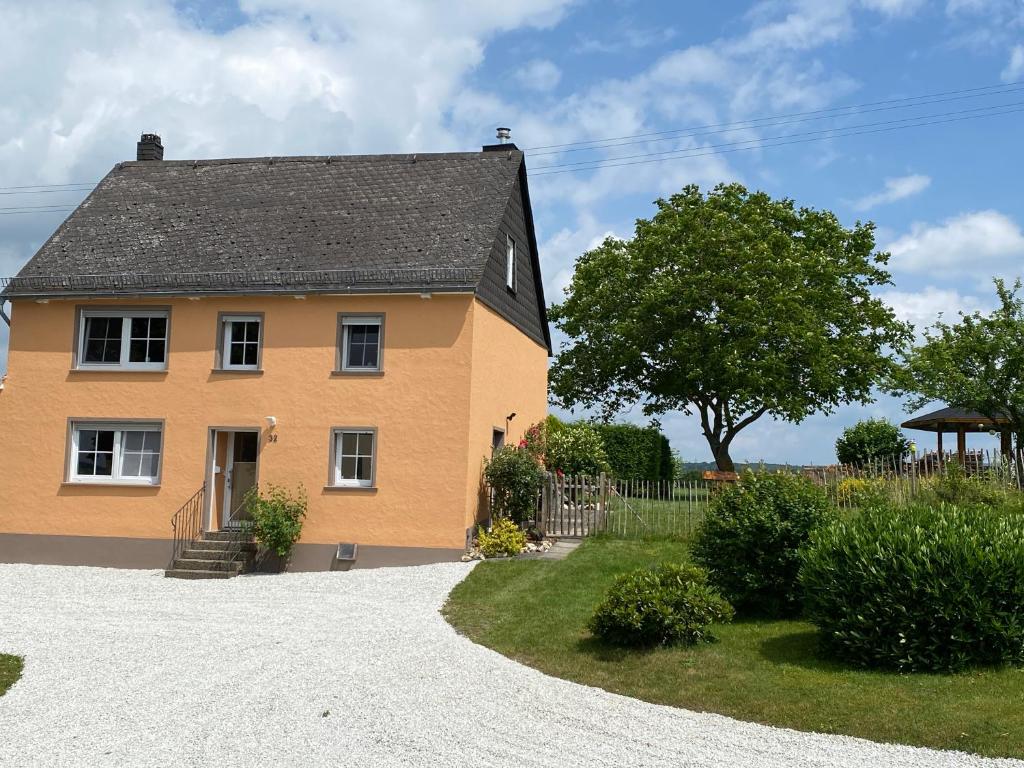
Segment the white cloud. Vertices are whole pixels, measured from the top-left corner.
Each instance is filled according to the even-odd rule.
[[[878,296],[892,308],[899,319],[913,324],[919,336],[924,329],[934,324],[940,317],[948,321],[955,320],[959,312],[987,311],[988,306],[975,296],[962,294],[956,290],[930,286],[918,291],[905,291],[890,289],[879,292]]]
[[[914,223],[909,233],[900,236],[884,248],[892,254],[891,266],[895,270],[926,273],[942,272],[955,275],[974,274],[986,281],[993,275],[1009,270],[1020,272],[1019,262],[1024,255],[1024,234],[1017,223],[1004,214],[992,209],[962,214],[938,224]],[[985,271],[979,275],[979,269]]]
[[[242,24],[221,35],[191,26],[166,0],[104,0],[100,2],[41,2],[5,8],[0,34],[0,71],[20,76],[0,78],[0,162],[6,177],[23,183],[94,180],[116,161],[129,157],[134,139],[143,129],[163,133],[169,158],[266,154],[444,149],[481,143],[480,126],[456,126],[446,112],[482,59],[487,40],[504,29],[554,23],[571,0],[527,0],[513,4],[489,0],[458,0],[442,15],[409,0],[383,0],[372,5],[321,0],[244,0]]]
[[[925,4],[925,0],[861,0],[863,7],[876,11],[889,16],[907,16],[912,14],[921,8]]]
[[[920,193],[930,185],[931,179],[928,175],[912,174],[906,176],[886,179],[882,190],[869,194],[854,201],[851,206],[856,210],[865,211],[882,204],[891,203]]]
[[[516,70],[515,76],[518,82],[527,89],[545,92],[550,91],[557,87],[561,79],[562,73],[558,66],[549,60],[541,59],[534,59]]]
[[[1006,67],[1001,73],[1001,77],[1004,82],[1013,82],[1019,80],[1024,74],[1024,45],[1017,45],[1012,48],[1009,60]]]

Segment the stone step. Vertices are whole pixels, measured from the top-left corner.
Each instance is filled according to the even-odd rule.
[[[181,557],[175,560],[172,566],[172,570],[223,571],[229,571],[233,573],[238,573],[242,568],[244,564],[242,561],[238,560],[231,561],[227,560],[211,560]]]
[[[251,540],[251,537],[244,534],[240,531],[236,530],[222,530],[218,531],[208,531],[201,534],[201,539],[205,541],[235,541],[239,539]]]
[[[217,551],[222,552],[228,550],[237,550],[241,551],[252,552],[256,550],[256,546],[254,542],[248,541],[239,542],[238,540],[213,540],[201,539],[189,545],[189,549],[209,551]]]
[[[185,559],[204,560],[214,561],[215,560],[221,560],[234,554],[236,559],[243,560],[247,560],[251,558],[255,548],[246,548],[236,552],[232,552],[225,548],[205,548],[201,544],[187,548],[181,553],[180,557]]]
[[[172,569],[165,570],[165,577],[171,578],[199,580],[200,579],[225,579],[237,575],[232,571],[198,570]]]

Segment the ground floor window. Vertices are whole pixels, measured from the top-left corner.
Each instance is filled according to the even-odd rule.
[[[333,485],[341,487],[373,487],[375,479],[376,430],[371,428],[338,428],[333,431]]]
[[[74,482],[122,482],[128,484],[156,484],[159,480],[160,463],[162,451],[162,425],[156,424],[92,422],[74,422],[71,431],[71,447],[69,479]]]

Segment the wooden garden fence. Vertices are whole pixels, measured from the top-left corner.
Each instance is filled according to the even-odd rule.
[[[583,537],[600,533],[626,538],[639,538],[663,536],[688,536],[702,519],[715,483],[703,481],[670,481],[620,480],[604,474],[596,476],[571,476],[549,471],[546,475],[539,501],[536,520],[538,528],[546,535],[565,537]]]

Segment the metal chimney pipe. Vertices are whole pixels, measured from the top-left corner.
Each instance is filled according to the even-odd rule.
[[[504,144],[508,143],[511,139],[511,129],[506,127],[498,127],[496,131],[496,135],[498,140],[500,144]]]

